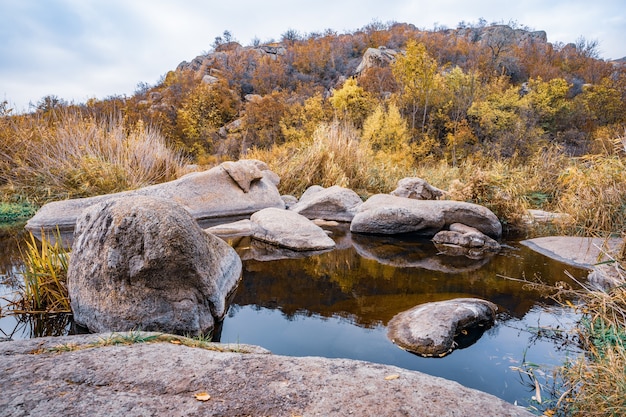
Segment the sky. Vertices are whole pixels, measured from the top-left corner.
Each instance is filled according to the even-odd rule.
[[[179,64],[211,50],[215,38],[227,30],[244,46],[252,44],[255,38],[261,41],[280,40],[282,34],[292,29],[303,35],[331,29],[339,33],[352,32],[374,22],[410,23],[421,29],[440,27],[456,28],[459,22],[476,23],[481,17],[488,22],[514,22],[532,29],[546,31],[549,42],[573,42],[581,38],[599,43],[600,56],[605,59],[617,59],[626,56],[626,5],[623,0],[518,0],[513,2],[484,0],[264,0],[0,0],[0,102],[6,101],[15,112],[27,111],[45,96],[54,95],[69,102],[82,103],[92,98],[101,99],[112,96],[133,94],[139,83],[156,84],[160,78]]]

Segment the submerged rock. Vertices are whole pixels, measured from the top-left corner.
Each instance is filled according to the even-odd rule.
[[[620,266],[618,262],[614,262],[626,241],[620,238],[603,238],[560,236],[548,236],[521,241],[520,243],[541,254],[567,264],[590,270],[588,278],[591,283],[600,288],[607,289],[624,284],[626,273]]]
[[[471,298],[458,298],[450,300],[423,304],[398,314],[392,318],[388,324],[388,337],[396,344],[404,349],[422,356],[445,356],[456,348],[455,338],[461,335],[467,335],[475,328],[480,328],[480,333],[494,324],[497,306],[489,301]]]
[[[109,199],[86,209],[78,218],[67,276],[68,290],[75,322],[94,332],[125,331],[136,329],[161,331],[180,334],[207,334],[212,330],[215,321],[223,318],[227,310],[227,300],[238,284],[242,270],[241,261],[235,251],[222,240],[203,231],[187,211],[172,201],[155,197],[136,196]]]
[[[475,228],[485,234],[494,238],[499,238],[502,233],[502,226],[495,214],[485,207],[470,203],[446,200],[418,200],[384,194],[378,194],[372,196],[358,208],[355,216],[352,221],[350,231],[359,233],[390,234],[412,233],[422,236],[432,237],[445,227],[454,223],[461,223]]]
[[[277,189],[278,177],[263,162],[256,160],[241,160],[237,162],[228,162],[206,171],[190,173],[174,181],[150,186],[137,190],[86,198],[57,201],[46,204],[26,223],[26,229],[36,234],[42,232],[54,232],[58,229],[62,232],[72,232],[79,214],[88,207],[115,197],[128,196],[153,196],[167,199],[182,205],[196,220],[249,215],[263,208],[272,207],[284,208],[284,204]]]
[[[479,269],[490,261],[493,253],[477,257],[459,257],[457,253],[437,252],[430,241],[425,240],[421,243],[408,241],[387,235],[376,236],[353,234],[351,238],[353,246],[358,254],[365,258],[374,260],[380,264],[403,268],[417,268],[430,271],[436,271],[451,274],[465,273]]]

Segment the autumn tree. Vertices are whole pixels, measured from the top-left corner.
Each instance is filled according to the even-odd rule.
[[[396,91],[397,89],[397,85],[390,67],[370,67],[361,73],[358,79],[358,84],[363,87],[364,90],[382,100],[387,95]]]
[[[268,94],[274,91],[278,91],[289,88],[292,83],[288,75],[286,66],[278,58],[269,56],[263,56],[258,60],[257,60],[253,70],[251,72],[250,83],[252,86],[254,93],[262,95]]]
[[[366,92],[363,88],[359,86],[356,78],[350,78],[345,81],[341,89],[334,91],[330,101],[336,112],[337,116],[340,120],[347,120],[351,122],[358,128],[362,126],[365,119],[373,108],[374,102],[370,94]]]
[[[269,148],[274,145],[280,144],[284,142],[284,137],[281,128],[280,122],[284,115],[287,107],[285,98],[285,93],[275,91],[270,94],[259,98],[255,98],[245,104],[245,114],[242,121],[243,141],[241,145],[243,152],[248,148]]]
[[[450,151],[453,165],[456,165],[457,159],[457,149],[476,142],[476,138],[472,133],[466,120],[469,109],[477,96],[480,85],[478,74],[475,72],[465,73],[460,67],[456,66],[443,76],[443,83],[445,87],[446,101],[443,107],[446,111],[447,119],[445,123],[446,132],[446,143]]]
[[[187,151],[196,150],[198,153],[199,146],[211,153],[217,131],[220,127],[233,120],[237,113],[239,104],[239,100],[235,93],[229,89],[226,81],[220,81],[213,84],[209,84],[202,82],[198,83],[196,87],[187,94],[177,112],[177,122],[182,135],[180,144]]]
[[[285,112],[280,121],[280,125],[282,133],[286,141],[291,142],[305,142],[311,140],[315,131],[321,123],[330,122],[333,114],[328,101],[324,100],[321,93],[316,94],[304,100],[301,99],[293,101],[286,107]]]
[[[374,151],[397,152],[402,150],[407,151],[410,137],[406,121],[401,116],[400,112],[395,104],[390,103],[387,108],[382,104],[378,105],[374,111],[364,122],[362,138]]]
[[[546,132],[554,135],[558,131],[563,129],[562,122],[570,110],[570,101],[567,96],[570,89],[569,83],[562,78],[555,78],[546,82],[539,78],[529,80],[526,88],[530,91],[525,95],[523,100],[529,107],[528,117],[533,118],[536,124]]]
[[[626,122],[626,104],[623,97],[616,84],[619,79],[607,78],[603,78],[600,83],[586,86],[583,88],[583,93],[580,97],[590,111],[591,119],[594,127]]]
[[[519,87],[512,85],[508,82],[508,77],[503,76],[492,80],[485,88],[484,94],[473,102],[468,111],[468,119],[476,136],[485,152],[495,157],[510,157],[514,156],[527,157],[531,154],[537,141],[541,138],[543,132],[532,123],[528,123],[525,113],[526,105],[520,95]]]
[[[425,133],[427,118],[429,107],[433,98],[433,94],[439,81],[437,62],[428,54],[423,44],[410,40],[404,54],[399,54],[394,62],[391,66],[394,76],[399,87],[398,100],[401,108],[409,117],[411,131],[415,130],[418,124],[418,116],[421,120],[421,132]]]

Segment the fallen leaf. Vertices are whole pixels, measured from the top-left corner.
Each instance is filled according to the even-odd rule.
[[[393,374],[386,376],[384,379],[388,381],[390,380],[394,380],[399,378],[401,376],[397,374]]]
[[[169,342],[173,344],[180,345],[181,343],[181,341],[177,340],[172,340]]]
[[[208,393],[204,392],[202,392],[195,394],[195,396],[196,400],[201,401],[207,401],[211,399],[211,397]]]

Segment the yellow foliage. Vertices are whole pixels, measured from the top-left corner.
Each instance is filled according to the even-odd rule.
[[[365,119],[372,109],[374,101],[370,94],[366,92],[363,88],[359,86],[356,78],[349,78],[343,85],[341,89],[333,91],[333,95],[330,99],[331,104],[337,112],[337,115],[340,120],[346,120],[358,127],[361,127]]]
[[[363,139],[374,151],[395,151],[406,150],[410,139],[408,129],[406,122],[402,117],[397,107],[391,102],[386,110],[383,105],[379,105],[369,117],[365,121],[363,128]]]

